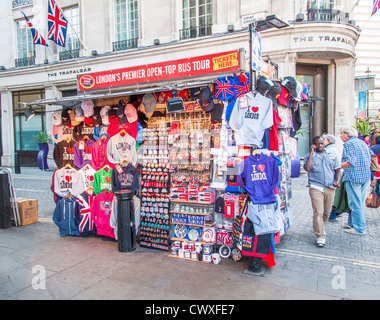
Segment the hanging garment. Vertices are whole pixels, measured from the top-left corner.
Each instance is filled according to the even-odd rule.
[[[96,227],[94,222],[91,216],[91,209],[94,203],[95,195],[91,189],[89,192],[84,192],[76,198],[77,204],[75,208],[75,214],[79,221],[78,228],[79,226],[79,231],[82,236],[96,235]]]
[[[53,125],[52,132],[52,138],[53,142],[57,144],[67,137],[72,137],[73,135],[73,126],[68,127],[70,126],[62,125]]]
[[[263,96],[259,93],[254,94],[251,92],[236,99],[236,103],[232,111],[229,122],[230,127],[234,130],[237,145],[244,146],[256,146],[260,148],[262,145],[262,141],[265,130],[273,126],[273,107],[272,102],[270,99]]]
[[[126,133],[120,132],[114,136],[109,139],[107,146],[107,155],[108,159],[111,163],[116,164],[123,162],[125,160],[129,161],[132,165],[136,166],[137,158],[136,143],[135,139],[130,136],[130,135]]]
[[[61,197],[66,197],[69,193],[76,197],[85,191],[85,186],[82,174],[76,170],[72,168],[73,169],[67,169],[63,168],[58,170],[54,173],[54,191],[57,195]]]
[[[87,135],[91,140],[94,140],[94,128],[96,128],[92,125],[89,125],[83,122],[77,126],[74,127],[73,132],[73,136],[74,140],[79,141],[83,139],[83,137]]]
[[[111,168],[113,168],[114,164],[108,161],[107,152],[107,145],[110,139],[106,138],[101,138],[92,145],[92,151],[91,149],[92,157],[92,167],[93,167],[95,171],[97,171],[104,167],[106,165],[110,165]]]
[[[95,196],[94,202],[91,209],[91,218],[94,222],[96,226],[97,235],[102,236],[106,236],[111,238],[115,238],[114,230],[110,224],[111,212],[112,202],[115,195],[107,190],[106,190],[101,193]]]
[[[281,230],[282,226],[282,218],[280,210],[280,199],[277,195],[277,201],[274,203],[261,205],[254,204],[251,202],[248,207],[248,217],[253,224],[254,229],[256,235],[261,235],[270,233],[275,233]]]
[[[58,168],[59,169],[60,169],[64,167],[68,164],[75,168],[77,168],[76,167],[74,163],[74,146],[77,142],[71,139],[65,139],[55,145],[53,152],[53,158]]]
[[[88,164],[82,168],[78,171],[82,174],[84,180],[85,188],[85,190],[89,190],[87,189],[89,188],[93,189],[94,179],[94,174],[97,172]]]
[[[132,164],[128,163],[123,165],[116,165],[112,172],[112,178],[111,180],[113,193],[118,190],[122,190],[129,189],[134,191],[138,191],[139,187],[138,175],[138,171]]]
[[[98,127],[95,127],[94,130],[94,140],[97,141],[104,135],[109,139],[110,138],[107,132],[108,128],[108,125],[102,125]]]
[[[95,171],[94,178],[93,189],[95,194],[97,195],[101,193],[105,190],[112,190],[112,183],[111,185],[112,177],[112,168],[106,165],[106,166],[96,172]]]
[[[108,133],[109,137],[112,137],[119,133],[120,131],[124,129],[130,136],[136,140],[137,136],[137,131],[138,133],[137,126],[137,121],[136,121],[132,123],[116,124],[110,124],[107,129],[107,135]]]
[[[79,227],[78,228],[79,222],[79,218],[75,215],[76,207],[76,199],[71,197],[67,197],[60,200],[57,204],[53,214],[53,219],[54,223],[58,226],[59,230],[61,236],[80,236]]]
[[[87,164],[92,165],[92,146],[95,142],[94,140],[88,139],[86,140],[81,140],[77,142],[74,146],[74,163],[76,167],[81,168],[85,166]]]
[[[256,155],[251,155],[240,164],[239,170],[240,174],[238,176],[237,180],[241,188],[243,188],[248,194],[253,204],[264,204],[275,203],[277,200],[275,191],[279,181],[279,167],[277,162],[275,159],[264,154],[261,153]]]

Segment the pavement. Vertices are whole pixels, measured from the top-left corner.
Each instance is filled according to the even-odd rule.
[[[167,252],[139,247],[134,252],[126,253],[119,252],[117,242],[107,241],[97,237],[87,238],[60,237],[57,226],[51,220],[55,205],[50,187],[53,171],[41,171],[37,168],[21,168],[21,174],[13,174],[16,197],[38,199],[39,211],[39,221],[30,225],[0,229],[0,300],[124,300],[165,301],[169,302],[191,300],[344,300],[380,300],[380,209],[365,208],[367,231],[365,237],[345,233],[342,228],[347,219],[346,213],[334,223],[329,222],[326,229],[327,237],[325,248],[320,248],[315,245],[316,238],[312,228],[312,212],[305,173],[292,181],[293,224],[276,247],[276,266],[265,269],[264,277],[245,273],[249,261],[245,258],[236,263],[231,259],[223,259],[218,265],[182,260],[169,257]]]

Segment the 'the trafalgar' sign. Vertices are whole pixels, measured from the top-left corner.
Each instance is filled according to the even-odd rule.
[[[78,76],[78,90],[82,91],[96,89],[129,85],[151,82],[185,78],[197,76],[210,75],[217,73],[238,71],[241,70],[240,50],[233,51],[203,56],[165,62],[120,69],[81,75]]]

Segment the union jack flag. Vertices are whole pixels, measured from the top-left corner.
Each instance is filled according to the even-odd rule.
[[[243,244],[253,245],[252,244],[253,237],[245,236],[243,236]]]
[[[373,6],[373,10],[371,16],[375,14],[376,13],[379,8],[380,10],[380,0],[374,0]]]
[[[236,98],[238,98],[243,95],[249,92],[250,91],[250,87],[249,78],[245,73],[243,73],[239,76],[234,73],[234,90]]]
[[[228,79],[221,77],[216,80],[215,91],[214,99],[219,99],[223,101],[226,101],[230,99],[234,99],[235,95],[234,90],[234,86],[229,79]]]
[[[35,28],[31,22],[24,13],[20,10],[24,16],[25,19],[28,25],[33,37],[33,43],[36,44],[47,46],[48,46],[47,42],[46,41],[39,33]]]
[[[53,41],[60,46],[64,47],[66,42],[67,26],[68,22],[54,0],[49,0],[48,9],[48,39]]]

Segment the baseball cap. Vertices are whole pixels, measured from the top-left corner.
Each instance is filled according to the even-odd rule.
[[[79,106],[78,105],[75,109],[75,120],[79,122],[83,122],[85,117],[84,118],[84,113],[82,108]]]
[[[261,94],[265,96],[272,86],[274,85],[272,81],[265,76],[261,74],[257,80],[256,90]]]
[[[277,82],[273,82],[273,85],[269,90],[267,94],[267,96],[270,96],[276,99],[280,96],[282,90],[281,89],[281,85]]]
[[[124,114],[125,105],[121,104],[120,103],[117,107],[116,111],[116,115],[118,118],[120,124],[124,124],[127,123],[127,119],[125,113]]]
[[[287,76],[289,77],[285,77],[281,84],[288,89],[289,92],[292,97],[297,97],[297,83],[295,78],[293,77]]]
[[[205,87],[207,88],[202,89],[199,95],[199,102],[200,104],[202,109],[206,112],[212,111],[214,107],[214,103],[212,97],[211,91],[209,87]]]
[[[117,108],[111,107],[108,111],[108,119],[110,124],[117,124],[119,121],[118,116],[117,118],[116,112]]]
[[[145,94],[143,98],[142,103],[144,105],[146,113],[154,112],[154,111],[156,108],[156,100],[155,96],[151,93],[147,94]]]
[[[67,126],[70,125],[71,125],[71,120],[70,116],[69,109],[64,109],[63,111],[62,109],[61,116],[62,120],[62,124]]]
[[[138,117],[137,115],[137,111],[135,107],[131,104],[127,104],[125,107],[124,112],[126,117],[128,121],[128,123],[132,123],[136,121],[137,121]]]
[[[109,125],[108,113],[111,108],[110,106],[106,106],[102,107],[100,111],[100,115],[102,120],[103,125]]]
[[[78,121],[76,117],[75,112],[74,110],[70,110],[70,114],[71,124],[72,126],[76,126],[80,124],[81,122],[82,121]]]
[[[279,97],[278,98],[279,103],[282,105],[288,106],[289,102],[290,94],[288,90],[282,85],[280,83],[281,89],[281,93]]]
[[[92,100],[82,100],[81,107],[84,113],[84,116],[87,118],[92,116],[94,112],[94,105]]]
[[[94,126],[98,127],[102,125],[102,119],[100,115],[100,112],[101,108],[99,107],[97,107],[95,108],[94,109],[93,122]]]
[[[53,125],[60,125],[62,124],[62,120],[61,111],[59,110],[57,111],[55,111],[52,116],[53,116]]]

